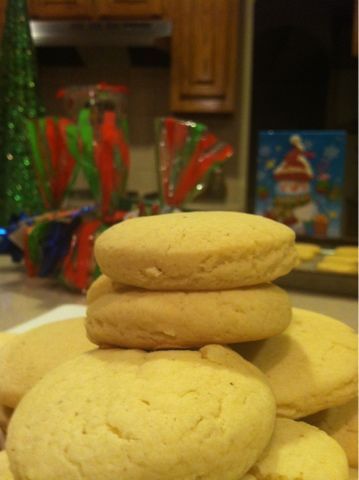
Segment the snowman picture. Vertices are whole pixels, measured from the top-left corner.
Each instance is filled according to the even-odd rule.
[[[294,230],[299,238],[338,238],[342,235],[344,206],[347,193],[344,186],[344,169],[346,156],[347,132],[340,130],[259,130],[258,141],[257,164],[255,191],[255,213],[271,218],[287,225]]]
[[[314,220],[318,217],[319,210],[317,205],[313,199],[311,193],[311,181],[314,177],[313,171],[308,159],[314,155],[310,152],[307,152],[301,137],[298,135],[292,135],[289,139],[292,148],[285,156],[282,162],[274,169],[273,174],[276,183],[273,207],[269,214],[272,218],[286,224],[295,230],[297,234],[303,235],[309,233],[313,225]]]

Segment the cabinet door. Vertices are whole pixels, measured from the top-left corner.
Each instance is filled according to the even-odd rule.
[[[32,18],[37,18],[44,19],[48,18],[57,19],[81,17],[85,18],[93,16],[94,8],[93,0],[29,0],[28,4],[29,8],[29,13]]]
[[[116,17],[131,18],[140,17],[138,18],[151,17],[158,17],[162,15],[162,0],[96,0],[97,15],[101,16]]]
[[[172,55],[171,70],[171,110],[181,112],[230,112],[234,110],[235,94],[235,82],[237,59],[237,36],[239,9],[239,0],[180,0],[182,1],[171,0],[171,6],[167,12],[173,21]]]
[[[5,18],[6,5],[7,1],[5,0],[0,0],[0,43],[2,38],[4,28]]]

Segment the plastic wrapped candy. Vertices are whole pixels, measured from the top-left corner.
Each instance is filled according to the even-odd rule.
[[[50,117],[46,117],[27,121],[27,132],[30,148],[32,164],[35,172],[37,185],[40,192],[45,209],[50,210],[60,208],[65,196],[68,191],[71,184],[75,177],[76,167],[75,159],[67,145],[67,129],[71,126],[71,121],[65,118]]]
[[[93,281],[100,273],[99,269],[95,261],[93,250],[95,240],[98,235],[108,227],[97,219],[88,219],[83,222],[72,235],[70,247],[66,256],[63,261],[60,279],[67,286],[73,289],[84,291],[88,288]]]
[[[67,130],[67,140],[71,153],[75,157],[87,180],[93,196],[99,208],[103,218],[110,217],[118,208],[119,203],[125,191],[130,162],[128,143],[125,133],[116,123],[116,118],[114,113],[110,111],[104,113],[101,124],[95,132],[90,120],[91,111],[87,109],[82,109],[79,115],[77,125],[71,125]]]
[[[18,224],[17,230],[13,231],[10,238],[17,237],[16,243],[24,251],[25,266],[29,276],[37,276],[46,277],[55,275],[60,271],[62,261],[69,249],[73,233],[81,223],[82,217],[92,211],[92,207],[85,207],[80,209],[64,211],[49,212],[40,216],[29,218],[25,221]]]
[[[100,210],[101,216],[109,220],[111,216],[118,209],[119,203],[124,194],[130,165],[130,158],[128,142],[127,102],[127,88],[122,85],[112,85],[104,83],[93,85],[71,86],[58,91],[58,97],[62,98],[67,113],[75,124],[68,130],[68,144],[72,153],[77,160],[87,180],[93,196]]]
[[[198,123],[168,117],[156,119],[156,152],[160,195],[163,206],[178,207],[193,198],[202,190],[209,172],[216,166],[229,158],[233,155],[233,150],[230,145],[219,141],[215,135],[209,132],[205,125]],[[197,188],[200,183],[201,189]]]

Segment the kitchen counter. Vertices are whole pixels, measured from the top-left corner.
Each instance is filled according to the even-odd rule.
[[[63,304],[75,304],[82,305],[86,303],[84,294],[69,291],[55,280],[51,279],[30,278],[25,275],[23,264],[13,264],[10,259],[4,256],[0,258],[0,330],[5,330],[27,321]],[[357,330],[358,306],[356,299],[330,295],[316,294],[310,294],[306,292],[289,291],[294,306],[312,310],[332,316],[348,324]]]

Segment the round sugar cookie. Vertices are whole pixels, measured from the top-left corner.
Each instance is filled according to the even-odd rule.
[[[356,398],[343,405],[319,412],[305,419],[305,421],[316,426],[330,435],[342,446],[347,455],[349,465],[353,467],[358,467],[358,399]]]
[[[230,349],[212,344],[197,351],[164,351],[148,353],[140,350],[100,349],[80,355],[48,373],[23,399],[16,410],[9,426],[7,448],[11,467],[17,480],[48,480],[55,479],[78,480],[144,480],[190,480],[202,478],[208,480],[238,480],[256,462],[271,438],[275,420],[275,401],[263,374]]]
[[[255,479],[292,480],[347,480],[349,475],[348,466],[345,454],[339,444],[324,432],[303,422],[297,422],[290,419],[278,418],[275,427],[272,439],[259,460],[249,473],[253,475]]]
[[[10,470],[8,458],[7,454],[5,451],[1,451],[0,454],[0,480],[13,480],[13,476]]]
[[[316,267],[319,271],[329,272],[333,272],[341,274],[356,274],[358,271],[358,266],[356,263],[352,263],[344,262],[328,259],[329,260],[324,260],[318,263]],[[344,256],[343,259],[347,259]]]
[[[50,370],[61,363],[77,355],[96,347],[87,339],[83,318],[66,320],[44,325],[16,336],[4,345],[0,350],[0,404],[14,409],[26,392]]]
[[[300,418],[322,410],[343,404],[356,397],[358,384],[357,349],[357,335],[352,329],[343,323],[325,315],[303,309],[293,308],[292,320],[288,328],[280,335],[262,341],[236,345],[235,349],[265,373],[276,397],[278,412],[279,416],[291,418]]]
[[[307,261],[312,259],[319,253],[321,249],[319,245],[308,243],[299,242],[295,244],[296,251],[298,255],[298,258],[303,261]]]
[[[333,255],[329,255],[324,257],[322,261],[323,262],[331,263],[336,264],[349,265],[354,266],[358,266],[358,261],[357,257],[347,256],[342,256],[334,254]]]
[[[335,252],[336,255],[345,256],[351,257],[358,258],[358,254],[359,250],[358,247],[354,246],[339,246],[341,247],[336,247]]]
[[[121,291],[127,287],[118,283],[114,282],[108,277],[105,275],[100,275],[90,286],[86,294],[87,305],[88,304],[92,303],[99,298],[104,295],[110,293],[114,291]]]
[[[294,243],[295,235],[291,229],[281,224],[260,216],[235,212],[190,212],[141,217],[125,221],[110,228],[99,236],[95,245],[95,255],[102,272],[112,279],[125,284],[153,290],[214,290],[229,289],[266,283],[286,274],[295,266],[297,259]]]
[[[92,342],[101,345],[115,345],[120,347],[153,350],[172,348],[190,348],[213,344],[226,344],[267,338],[280,333],[288,326],[291,318],[291,307],[289,298],[285,291],[274,285],[268,284],[234,290],[184,292],[164,291],[152,291],[134,288],[118,289],[109,281],[107,294],[104,290],[105,278],[101,277],[90,287],[89,294],[90,303],[87,310],[86,325],[88,336]],[[102,290],[98,297],[96,289]]]

